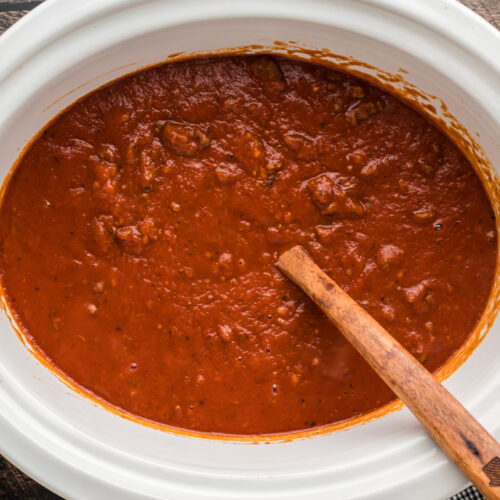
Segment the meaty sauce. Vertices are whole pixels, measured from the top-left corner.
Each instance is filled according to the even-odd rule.
[[[325,271],[432,372],[442,366],[468,338],[483,312],[492,285],[496,259],[496,232],[492,208],[477,175],[455,145],[419,113],[384,91],[349,75],[320,66],[291,60],[244,56],[194,59],[141,71],[99,90],[76,103],[46,128],[22,158],[5,190],[0,220],[2,284],[11,310],[24,332],[51,362],[81,387],[115,406],[152,421],[200,431],[241,434],[277,433],[313,427],[353,418],[390,402],[395,396],[311,301],[281,274],[274,264],[280,252],[301,243]]]

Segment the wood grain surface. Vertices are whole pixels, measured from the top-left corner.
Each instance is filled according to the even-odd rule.
[[[0,500],[56,500],[60,498],[32,480],[0,456]],[[4,1],[0,0],[0,35],[10,26],[22,17],[30,10],[42,2],[38,0],[10,0]],[[462,3],[476,12],[498,29],[500,29],[500,0],[461,0]],[[469,498],[477,500],[482,498],[478,492],[471,487],[463,492],[458,496],[452,498],[456,500],[465,500]]]

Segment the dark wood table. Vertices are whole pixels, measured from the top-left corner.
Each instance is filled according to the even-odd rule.
[[[0,456],[0,500],[56,500],[60,498],[35,482],[7,461]],[[37,0],[10,0],[4,1],[0,0],[0,34],[24,15],[43,1]],[[460,0],[466,5],[482,16],[498,29],[500,29],[500,0]],[[452,498],[457,500],[478,499],[482,498],[475,489],[469,488],[459,495]]]

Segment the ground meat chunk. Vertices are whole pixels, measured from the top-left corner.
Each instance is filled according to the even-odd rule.
[[[247,130],[246,130],[239,141],[239,146],[237,156],[240,161],[247,167],[251,169],[254,169],[264,163],[265,161],[266,152],[264,144],[261,138],[257,135]]]
[[[106,161],[110,163],[119,163],[120,157],[117,147],[112,144],[108,143],[104,143],[97,148],[97,154],[99,158]]]
[[[430,346],[428,341],[423,333],[415,331],[410,331],[407,336],[407,343],[406,341],[408,351],[421,363],[423,363],[427,360]]]
[[[267,238],[270,243],[277,244],[281,245],[282,244],[288,243],[293,240],[293,233],[285,229],[281,229],[274,227],[268,227],[266,233]]]
[[[307,186],[315,203],[322,208],[330,203],[335,193],[335,186],[333,182],[328,175],[321,175],[313,179],[308,182]]]
[[[286,87],[286,83],[282,72],[279,66],[271,57],[265,56],[258,56],[252,61],[250,66],[252,75],[260,81],[264,83],[266,89],[275,92],[282,92]]]
[[[390,322],[394,322],[396,318],[396,312],[394,307],[390,304],[383,304],[381,307],[381,313],[384,318]]]
[[[148,240],[155,241],[158,239],[160,233],[153,218],[151,217],[146,217],[137,224],[138,229],[140,233],[148,238]]]
[[[436,302],[436,296],[437,292],[434,279],[425,279],[415,285],[402,289],[404,297],[408,303],[412,305],[417,312],[422,313],[428,311]]]
[[[139,171],[140,181],[141,187],[145,188],[151,185],[155,177],[157,169],[159,169],[165,166],[167,162],[166,154],[162,145],[158,139],[154,138],[151,144],[146,147],[141,151]]]
[[[377,254],[377,263],[379,267],[385,270],[389,269],[392,265],[400,261],[404,253],[400,248],[395,245],[391,244],[381,246]]]
[[[98,247],[102,251],[106,251],[113,245],[114,241],[114,235],[116,228],[114,225],[114,220],[113,216],[109,215],[101,215],[94,218],[91,223],[92,236]]]
[[[349,92],[351,97],[358,98],[362,98],[365,96],[365,92],[362,86],[354,85],[350,87]]]
[[[118,170],[116,165],[105,161],[98,161],[94,166],[94,170],[96,178],[100,185],[104,185],[107,180],[112,178],[116,175]]]
[[[350,125],[355,126],[359,124],[359,122],[363,121],[376,114],[379,112],[382,105],[381,103],[376,103],[368,101],[369,102],[359,102],[354,104],[346,111],[345,115],[346,119]]]
[[[140,174],[141,186],[144,188],[151,185],[154,178],[155,166],[151,158],[150,154],[147,150],[143,150],[141,154],[140,169]]]
[[[342,185],[339,181],[336,182],[325,173],[312,179],[307,183],[307,187],[311,195],[313,201],[320,210],[323,215],[330,215],[338,217],[359,217],[363,215],[365,211],[363,204],[357,200],[353,195],[346,192],[346,186]]]
[[[319,241],[323,244],[330,244],[334,242],[342,228],[342,223],[337,223],[335,224],[326,226],[324,225],[319,225],[314,228],[316,234]]]
[[[317,159],[318,153],[317,147],[315,141],[311,138],[304,134],[295,132],[293,132],[283,136],[283,140],[288,147],[297,153],[297,158],[301,160],[313,160]]]
[[[228,164],[216,166],[215,173],[217,180],[222,184],[229,184],[238,180],[243,174],[243,172],[238,166]]]
[[[198,127],[194,125],[177,123],[175,122],[169,121],[164,124],[162,131],[162,140],[164,145],[169,149],[178,155],[191,157],[194,156],[205,149],[210,145],[210,138]]]
[[[340,259],[344,268],[344,270],[348,276],[358,276],[361,272],[364,266],[365,262],[365,258],[362,251],[361,247],[358,242],[347,240],[344,241],[343,250],[341,253]]]
[[[433,207],[429,206],[426,206],[412,212],[413,219],[419,222],[424,223],[431,221],[436,217],[436,213]]]
[[[335,199],[321,212],[325,215],[330,215],[340,217],[361,217],[364,213],[365,210],[363,204],[341,192],[335,197]]]
[[[143,235],[139,229],[134,224],[129,226],[125,226],[117,229],[115,236],[116,236],[116,240],[125,252],[133,255],[137,255],[141,254],[145,246],[149,240],[148,235]]]
[[[246,129],[238,141],[238,146],[236,149],[236,157],[248,173],[252,175],[265,179],[274,172],[278,170],[282,167],[282,160],[280,155],[272,148],[265,144],[261,137]]]

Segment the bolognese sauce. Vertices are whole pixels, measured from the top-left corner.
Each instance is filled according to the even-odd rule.
[[[151,68],[118,80],[78,101],[47,126],[22,157],[6,187],[0,212],[1,276],[5,297],[20,327],[46,358],[83,389],[126,412],[163,424],[200,431],[233,434],[258,434],[294,431],[351,419],[390,402],[395,396],[312,302],[274,267],[279,253],[301,243],[321,267],[432,372],[442,366],[465,342],[480,318],[492,287],[496,261],[496,232],[493,210],[479,178],[457,147],[426,118],[391,94],[353,76],[320,65],[266,56],[196,58]]]

